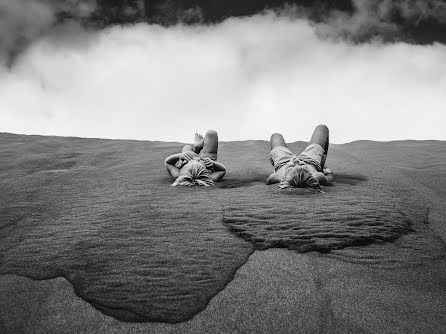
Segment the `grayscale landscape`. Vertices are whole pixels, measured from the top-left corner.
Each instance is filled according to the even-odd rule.
[[[0,334],[190,333],[321,334],[446,334],[446,0],[0,0]]]

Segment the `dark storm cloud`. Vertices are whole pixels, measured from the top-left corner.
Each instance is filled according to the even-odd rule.
[[[145,18],[150,22],[159,23],[166,25],[178,23],[217,22],[232,16],[253,15],[265,8],[276,8],[281,15],[296,16],[312,21],[317,27],[318,34],[323,37],[347,40],[360,43],[378,39],[386,41],[401,41],[424,44],[438,41],[446,44],[446,2],[442,0],[348,0],[336,1],[318,0],[314,1],[302,0],[292,0],[288,1],[276,0],[154,0],[149,1],[139,0],[124,0],[120,1],[104,0],[0,0],[0,62],[9,62],[34,40],[47,33],[57,24],[67,19],[89,23],[101,21],[103,25],[118,23],[134,23],[143,20],[144,12],[149,16]]]
[[[446,44],[446,3],[442,0],[339,0],[333,1],[325,0],[176,0],[152,0],[147,2],[151,7],[145,12],[149,13],[148,21],[162,24],[166,26],[180,22],[190,23],[211,23],[220,22],[230,17],[251,16],[268,8],[289,16],[297,14],[299,18],[307,18],[315,24],[320,25],[320,34],[326,37],[346,39],[358,43],[367,42],[376,38],[387,41],[402,41],[425,44],[438,41]],[[199,14],[191,17],[190,13],[197,13],[197,8]]]
[[[391,41],[404,40],[412,42],[429,42],[428,33],[434,42],[437,38],[440,40],[446,40],[446,2],[439,0],[426,0],[428,1],[414,0],[393,1],[391,0],[353,0],[354,11],[350,13],[335,10],[328,13],[318,24],[318,31],[322,36],[336,38],[342,38],[358,42],[362,42],[374,39],[380,39],[386,41]],[[435,36],[442,32],[444,36]],[[424,35],[424,40],[418,40]]]
[[[57,15],[63,14],[74,19],[79,19],[87,17],[93,12],[96,4],[96,0],[2,0],[0,3],[0,62],[4,64],[8,63],[32,41],[48,32],[54,26],[57,21]]]

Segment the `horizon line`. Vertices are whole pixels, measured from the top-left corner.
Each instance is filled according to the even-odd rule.
[[[6,135],[25,136],[29,137],[68,138],[76,139],[97,140],[104,140],[127,141],[150,142],[177,143],[182,144],[186,144],[190,142],[188,142],[165,140],[142,139],[128,138],[118,138],[96,137],[84,137],[72,135],[55,135],[33,134],[6,132],[0,131],[0,135]],[[438,139],[399,139],[385,140],[363,139],[359,139],[351,141],[339,143],[337,142],[330,142],[330,145],[339,145],[355,143],[360,142],[374,142],[379,143],[402,142],[410,142],[414,141],[419,142],[433,141],[438,142],[446,142],[446,140]],[[267,142],[270,140],[264,139],[243,139],[241,140],[219,140],[220,143],[247,142],[252,141],[262,141]],[[289,141],[290,144],[300,142],[309,142],[304,140]]]

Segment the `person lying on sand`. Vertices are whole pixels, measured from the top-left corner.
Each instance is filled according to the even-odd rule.
[[[185,186],[199,185],[204,186],[211,186],[216,182],[221,181],[226,172],[225,166],[217,161],[218,141],[217,131],[209,130],[204,137],[196,132],[195,137],[194,144],[184,146],[181,153],[175,154],[170,156],[164,161],[168,172],[175,180],[172,186],[180,185]]]
[[[318,125],[314,131],[309,144],[303,152],[298,156],[294,155],[288,148],[282,135],[278,133],[274,133],[271,137],[270,142],[271,146],[270,161],[274,167],[274,171],[268,178],[266,182],[268,184],[280,183],[279,188],[281,189],[297,187],[302,188],[310,188],[322,191],[320,185],[330,185],[332,180],[332,173],[328,168],[324,170],[324,166],[327,156],[329,141],[329,131],[326,125]]]

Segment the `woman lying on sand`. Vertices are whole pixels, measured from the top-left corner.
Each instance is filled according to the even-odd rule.
[[[217,161],[218,141],[217,131],[209,130],[204,137],[196,132],[195,137],[194,145],[185,145],[180,153],[169,156],[165,161],[166,168],[169,173],[175,180],[172,186],[182,185],[185,186],[199,185],[206,186],[211,186],[216,182],[221,181],[226,172],[226,167]]]
[[[322,191],[320,185],[330,185],[332,178],[332,172],[328,169],[324,169],[329,143],[329,129],[324,125],[318,125],[314,131],[309,144],[305,150],[298,156],[294,155],[288,148],[282,135],[278,133],[274,133],[271,137],[270,142],[271,146],[270,161],[274,167],[274,171],[268,178],[266,184],[280,183],[279,187],[280,189],[296,187],[303,188],[310,188]]]

